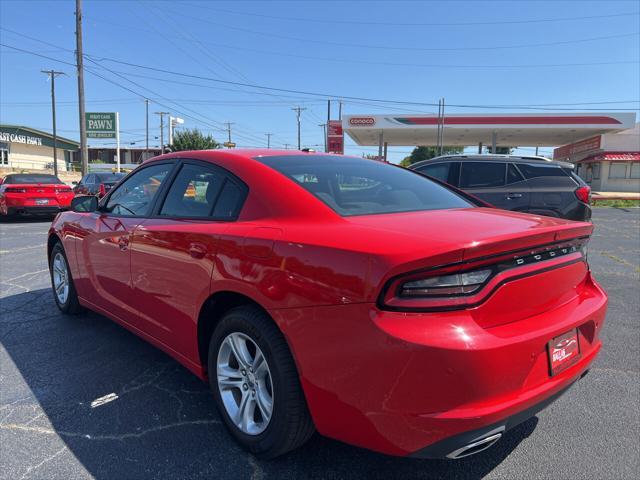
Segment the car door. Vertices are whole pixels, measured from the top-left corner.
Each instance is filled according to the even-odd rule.
[[[462,161],[460,167],[459,188],[481,199],[498,208],[510,209],[505,190],[507,163],[503,162],[477,161]]]
[[[76,249],[79,271],[76,285],[79,295],[96,306],[108,311],[126,322],[135,323],[136,313],[131,304],[130,242],[133,232],[150,213],[164,182],[175,166],[175,162],[154,163],[138,170],[131,175],[101,203],[99,210],[82,216],[78,223],[78,241]]]
[[[544,162],[528,163],[520,162],[516,165],[526,179],[531,189],[531,197],[529,209],[532,213],[568,218],[569,213],[576,205],[577,199],[575,192],[579,185],[574,179],[557,164]]]
[[[174,350],[192,359],[197,359],[197,346],[193,339],[198,337],[196,320],[200,309],[210,292],[210,284],[220,235],[238,215],[248,188],[238,179],[226,171],[208,162],[185,160],[180,162],[177,172],[163,198],[157,204],[152,218],[144,221],[133,233],[131,244],[132,289],[131,304],[139,313],[142,329]]]

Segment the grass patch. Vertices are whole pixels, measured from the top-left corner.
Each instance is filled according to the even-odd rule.
[[[608,200],[596,200],[592,206],[596,207],[612,207],[617,208],[636,207],[640,207],[640,200],[631,200],[613,199]]]

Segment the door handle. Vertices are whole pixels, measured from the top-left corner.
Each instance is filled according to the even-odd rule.
[[[514,199],[521,198],[522,196],[522,194],[518,193],[510,193],[506,195],[507,200],[508,199]]]
[[[198,243],[191,243],[189,247],[189,253],[193,258],[198,259],[203,259],[207,252],[206,246],[202,244]]]
[[[129,245],[129,241],[128,237],[122,236],[120,238],[119,236],[118,243],[119,248],[121,251],[125,251],[127,250]]]

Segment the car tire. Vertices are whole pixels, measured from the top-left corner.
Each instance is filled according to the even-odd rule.
[[[284,337],[271,318],[261,309],[251,306],[241,306],[228,311],[218,323],[210,339],[208,362],[209,382],[220,413],[227,428],[239,444],[254,455],[264,459],[274,458],[301,446],[311,437],[315,430],[300,383],[296,365]],[[258,359],[262,356],[266,363],[266,373]],[[245,357],[241,364],[236,357],[236,351]],[[271,414],[266,421],[262,413],[263,409]],[[242,365],[248,366],[246,374],[242,374]],[[270,397],[271,410],[265,408]],[[246,395],[245,408],[240,410]],[[239,420],[246,417],[248,421]]]
[[[57,242],[52,249],[50,257],[49,269],[54,299],[58,307],[63,313],[71,315],[79,313],[82,309],[80,305],[67,259],[64,249],[61,243]],[[60,288],[61,283],[63,287],[61,292]]]

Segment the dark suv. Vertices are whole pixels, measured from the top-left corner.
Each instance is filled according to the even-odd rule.
[[[413,164],[409,168],[449,184],[473,195],[496,207],[504,209],[557,217],[573,220],[587,220],[591,218],[590,198],[591,190],[580,177],[573,172],[573,164],[553,161],[540,157],[533,157],[506,155],[451,155],[438,157]]]

